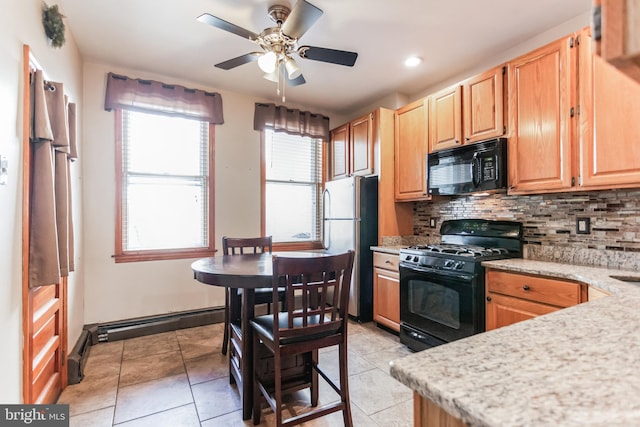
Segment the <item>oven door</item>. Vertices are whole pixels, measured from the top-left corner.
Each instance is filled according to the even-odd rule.
[[[482,274],[469,274],[443,270],[424,269],[414,266],[410,267],[400,264],[400,311],[401,323],[420,332],[424,332],[445,342],[449,342],[485,331],[484,291],[484,279]]]

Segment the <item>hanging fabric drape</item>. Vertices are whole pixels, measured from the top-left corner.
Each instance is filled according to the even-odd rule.
[[[221,94],[192,89],[188,89],[182,86],[165,84],[157,81],[138,79],[132,79],[128,77],[108,72],[105,101],[105,110],[122,109],[154,113],[206,121],[213,124],[224,124]]]
[[[284,106],[277,106],[272,103],[256,103],[254,115],[254,130],[261,130],[270,129],[277,132],[285,132],[289,134],[317,138],[321,138],[325,141],[329,141],[330,135],[329,118],[325,116],[295,109],[290,109]]]
[[[36,70],[31,76],[31,137],[33,164],[31,180],[31,212],[29,252],[29,286],[34,287],[59,283],[60,277],[68,275],[73,269],[73,234],[72,230],[69,167],[71,148],[69,129],[73,127],[73,156],[77,156],[75,144],[75,108],[72,119],[68,113],[68,103],[62,83],[44,81],[42,70]]]

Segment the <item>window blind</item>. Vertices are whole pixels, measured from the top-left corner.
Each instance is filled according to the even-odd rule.
[[[316,241],[320,240],[320,202],[322,186],[322,140],[266,130],[265,135],[265,222],[267,235],[272,235],[274,242],[287,242]]]

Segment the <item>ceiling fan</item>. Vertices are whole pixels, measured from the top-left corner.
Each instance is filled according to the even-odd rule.
[[[197,20],[245,38],[257,44],[262,48],[262,52],[252,52],[215,64],[218,68],[229,70],[244,64],[258,60],[259,68],[266,73],[264,77],[278,83],[278,93],[279,93],[281,77],[290,86],[297,86],[305,83],[302,71],[294,59],[294,54],[301,58],[353,67],[357,58],[358,54],[353,52],[310,46],[298,46],[298,41],[305,33],[322,15],[323,11],[305,0],[298,0],[292,9],[286,6],[276,4],[269,7],[268,12],[269,17],[275,22],[276,26],[264,29],[260,34],[255,33],[220,18],[207,13],[200,15]]]

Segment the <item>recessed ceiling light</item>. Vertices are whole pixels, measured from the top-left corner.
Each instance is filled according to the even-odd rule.
[[[406,67],[414,67],[418,65],[422,62],[422,58],[416,56],[412,56],[412,57],[407,58],[404,63]]]

